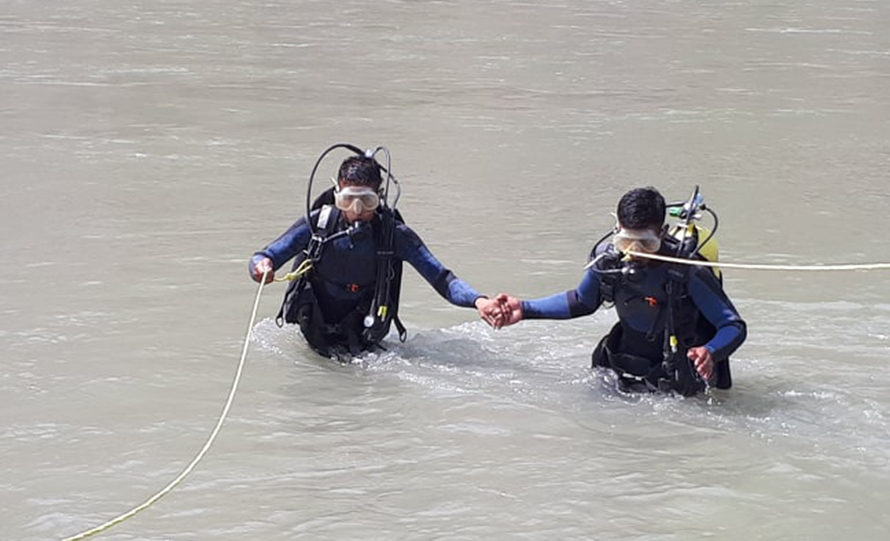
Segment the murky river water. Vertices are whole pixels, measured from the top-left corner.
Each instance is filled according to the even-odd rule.
[[[335,141],[390,148],[405,191],[399,208],[440,259],[482,292],[538,296],[576,286],[591,243],[611,226],[615,201],[630,187],[654,183],[672,200],[684,199],[698,183],[721,220],[719,235],[724,261],[797,264],[888,262],[890,141],[890,5],[880,0],[581,2],[283,2],[165,0],[36,2],[6,0],[0,10],[0,286],[0,538],[58,539],[92,527],[142,502],[177,475],[204,443],[221,410],[239,355],[255,289],[246,274],[246,259],[300,216],[308,173],[318,153]],[[735,389],[700,399],[622,396],[588,368],[590,350],[615,319],[611,311],[567,322],[527,322],[496,332],[475,319],[474,311],[450,307],[410,270],[404,284],[402,315],[411,332],[408,342],[344,367],[315,357],[292,329],[279,330],[272,321],[283,287],[266,289],[244,379],[223,432],[197,469],[173,494],[101,536],[109,539],[886,539],[890,533],[890,275],[882,272],[833,274],[727,272],[726,286],[749,325],[749,339],[734,357]]]

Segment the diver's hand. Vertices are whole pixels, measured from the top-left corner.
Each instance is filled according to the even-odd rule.
[[[702,346],[691,348],[687,351],[687,356],[694,364],[695,368],[702,377],[706,380],[710,380],[713,374],[714,364],[713,358],[710,351],[706,348]]]
[[[505,293],[501,293],[493,299],[501,304],[501,310],[505,317],[504,326],[512,325],[522,320],[523,318],[521,303],[521,300],[516,297]]]
[[[268,258],[264,257],[256,259],[255,260],[253,268],[252,277],[254,281],[259,282],[262,280],[264,272],[266,273],[265,284],[271,283],[274,279],[274,269],[273,262]]]
[[[497,329],[505,325],[506,316],[502,309],[501,305],[498,301],[484,297],[479,297],[474,303],[481,318],[491,326]]]

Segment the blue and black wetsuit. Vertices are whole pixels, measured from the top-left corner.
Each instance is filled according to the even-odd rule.
[[[629,388],[659,388],[670,375],[665,373],[666,353],[668,349],[666,330],[671,324],[679,341],[679,350],[673,357],[672,362],[687,363],[686,352],[691,347],[704,346],[710,351],[715,363],[715,387],[724,388],[731,386],[728,358],[746,339],[746,325],[711,271],[702,267],[689,267],[653,261],[637,266],[631,274],[621,272],[621,263],[614,257],[602,257],[586,272],[577,288],[550,296],[522,302],[523,319],[569,319],[594,313],[605,301],[613,302],[619,317],[619,322],[597,347],[593,356],[593,364],[613,368]],[[704,383],[681,382],[682,394],[693,394],[704,387]],[[668,293],[670,283],[678,284],[672,297]],[[672,298],[674,311],[668,308]],[[695,378],[694,369],[687,377]],[[664,255],[674,255],[665,249]]]
[[[298,304],[304,306],[300,327],[313,349],[326,356],[331,354],[330,348],[341,346],[355,353],[376,345],[358,338],[363,328],[362,320],[367,313],[377,281],[377,253],[381,220],[379,213],[371,222],[357,222],[350,226],[339,212],[334,211],[336,222],[328,236],[331,240],[325,243],[320,258],[309,273],[306,286],[299,294]],[[452,304],[463,307],[473,307],[480,294],[468,284],[458,278],[438,261],[415,232],[401,221],[396,221],[393,237],[393,259],[410,263],[438,293]],[[266,257],[272,261],[276,270],[307,248],[312,234],[304,218],[300,218],[286,232],[252,257],[250,265],[250,273],[259,260]],[[316,225],[320,211],[315,210],[310,217]],[[349,233],[334,238],[339,231]]]

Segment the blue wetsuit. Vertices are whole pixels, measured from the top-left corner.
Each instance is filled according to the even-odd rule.
[[[377,260],[372,222],[357,222],[351,228],[338,212],[339,220],[332,233],[349,230],[351,234],[331,240],[325,244],[320,261],[314,264],[312,286],[326,323],[331,324],[338,323],[372,293],[376,282]],[[409,262],[437,292],[452,304],[463,307],[473,307],[476,300],[482,296],[468,284],[458,278],[438,261],[415,232],[404,223],[396,222],[393,246],[395,259]],[[262,250],[253,255],[250,265],[251,274],[258,260],[268,256],[276,270],[307,247],[312,235],[304,218],[300,218],[284,233]],[[311,216],[314,224],[318,218],[319,211],[314,211]]]
[[[614,346],[617,352],[649,359],[651,368],[661,364],[664,352],[664,335],[667,318],[668,295],[665,287],[669,281],[668,270],[680,266],[652,261],[638,267],[633,281],[617,273],[616,269],[597,263],[585,272],[577,288],[546,297],[522,302],[523,319],[567,319],[587,315],[596,311],[603,303],[603,281],[607,277],[613,290],[612,299],[619,317],[620,335]],[[698,321],[692,322],[688,319],[675,322],[678,327],[685,325],[697,328],[677,328],[676,333],[687,336],[686,343],[681,344],[683,355],[688,347],[703,346],[710,351],[716,364],[725,361],[744,342],[746,335],[746,325],[711,271],[703,267],[692,267],[685,270],[685,291],[689,293],[684,302],[713,326],[712,335],[702,337]],[[723,362],[727,380],[725,386],[729,387],[728,365]]]

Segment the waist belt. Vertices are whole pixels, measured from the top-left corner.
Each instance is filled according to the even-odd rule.
[[[620,371],[632,376],[641,377],[646,377],[655,369],[660,371],[661,367],[661,363],[657,363],[653,368],[653,364],[649,359],[629,354],[611,352],[607,349],[607,354],[609,358],[609,362],[616,371]]]
[[[670,382],[666,379],[663,364],[660,360],[655,362],[647,358],[630,354],[613,352],[610,347],[606,346],[604,352],[609,365],[620,377],[644,384],[649,391],[664,391],[670,386]]]

